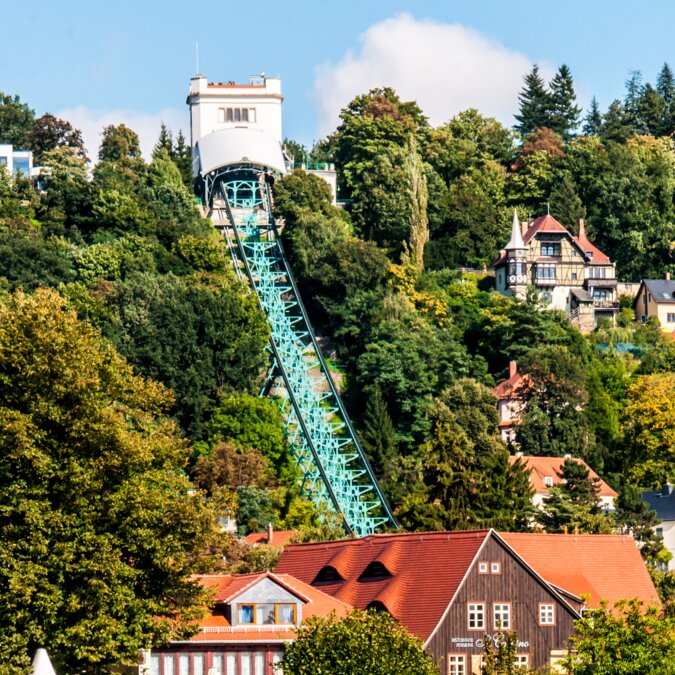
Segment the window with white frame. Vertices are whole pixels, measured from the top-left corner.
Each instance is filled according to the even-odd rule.
[[[500,629],[511,629],[511,607],[510,603],[495,603],[493,606],[493,626],[495,630]]]
[[[461,655],[455,654],[449,654],[447,664],[448,662],[448,675],[467,675],[466,664],[466,656],[462,654]]]
[[[550,257],[553,256],[560,256],[561,252],[561,247],[559,243],[541,242],[541,255]]]
[[[546,487],[551,487],[554,485],[554,481],[552,476],[545,476],[544,479],[544,483]]]
[[[228,108],[218,108],[218,121],[221,123],[256,123],[256,108]]]
[[[667,313],[667,323],[675,323],[675,313]]]
[[[241,675],[252,675],[251,669],[251,665],[252,656],[250,652],[241,652],[240,656],[241,668]]]
[[[163,675],[174,675],[175,654],[171,653],[172,654],[167,654],[163,655]]]
[[[237,675],[237,653],[233,652],[226,653],[226,671],[227,675]]]
[[[478,565],[478,570],[479,574],[488,574],[489,572],[489,567],[487,562],[481,561]]]
[[[190,658],[188,654],[179,654],[178,671],[178,675],[189,675],[190,665]]]
[[[209,671],[214,671],[213,675],[224,675],[224,659],[223,654],[212,654],[212,665]]]
[[[493,561],[490,566],[491,574],[501,574],[501,563],[497,561]]]
[[[556,277],[556,266],[554,265],[538,264],[536,267],[536,278],[541,279],[554,280]]]
[[[468,603],[468,630],[485,630],[485,603]]]
[[[518,667],[527,667],[529,664],[529,655],[523,654],[516,654],[515,657],[514,664]]]
[[[543,626],[550,625],[555,625],[555,605],[551,603],[539,603],[539,624]]]
[[[204,675],[204,653],[196,653],[192,655],[193,664],[192,662],[192,675]]]

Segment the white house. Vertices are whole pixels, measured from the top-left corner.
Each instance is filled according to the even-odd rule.
[[[15,150],[12,145],[4,144],[0,144],[0,168],[4,168],[10,175],[21,175],[27,178],[34,176],[33,155],[31,151]]]
[[[662,523],[655,527],[655,531],[658,536],[662,537],[665,548],[674,556],[668,564],[669,570],[675,570],[675,494],[672,484],[666,483],[661,490],[642,492],[642,499],[647,503],[651,510],[655,511]]]

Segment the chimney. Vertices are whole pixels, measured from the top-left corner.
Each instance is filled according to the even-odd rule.
[[[523,455],[522,451],[517,451],[515,454],[516,457],[521,458],[523,457]]]
[[[526,220],[522,222],[521,227],[521,234],[524,235],[526,235],[525,234],[529,228],[529,222]]]
[[[574,535],[578,535],[579,533],[579,529],[577,525],[575,525],[574,530]]]
[[[568,459],[572,459],[572,455],[568,453],[566,454],[564,454],[563,459],[567,460]]]
[[[509,379],[513,377],[517,374],[517,362],[515,361],[510,361],[509,364]]]
[[[272,546],[273,542],[273,528],[271,523],[268,523],[266,527],[267,537],[267,544]]]
[[[579,219],[579,227],[578,234],[579,238],[586,238],[585,228],[585,224],[584,219]]]
[[[665,279],[666,281],[670,281],[671,280],[671,276],[670,272],[666,272],[665,275]]]
[[[662,496],[665,497],[671,496],[673,493],[673,486],[671,483],[667,482],[663,484],[662,492]]]
[[[563,534],[567,535],[568,533],[568,529],[567,525],[564,525],[563,530]]]

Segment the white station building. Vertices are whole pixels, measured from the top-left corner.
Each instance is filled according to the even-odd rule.
[[[251,165],[264,168],[269,172],[283,175],[293,169],[292,158],[285,154],[283,146],[281,80],[277,77],[270,77],[263,74],[250,77],[248,84],[237,84],[233,82],[209,82],[204,75],[196,75],[191,79],[187,103],[190,108],[190,122],[193,165],[193,177],[203,180],[204,190],[202,196],[208,206],[218,177],[228,171],[228,167]],[[333,164],[315,170],[309,169],[308,173],[316,173],[330,184],[335,198],[335,172]]]

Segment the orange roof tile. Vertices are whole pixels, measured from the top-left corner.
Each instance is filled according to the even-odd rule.
[[[338,616],[345,616],[351,608],[348,604],[311,586],[288,574],[277,574],[269,572],[234,575],[201,575],[194,577],[204,586],[212,590],[215,607],[200,622],[200,630],[190,641],[247,642],[264,642],[294,639],[296,628],[287,626],[237,626],[233,627],[217,607],[231,602],[244,591],[265,578],[271,579],[295,595],[304,603],[302,613],[303,620],[312,616],[327,616],[333,612]]]
[[[297,535],[297,530],[281,530],[272,532],[272,545],[276,547],[284,547],[291,539]],[[251,546],[260,545],[260,544],[269,545],[268,534],[266,531],[262,532],[251,533],[245,537],[244,541]]]
[[[286,547],[276,568],[277,573],[288,573],[308,583],[313,582],[319,572],[326,566],[334,567],[345,581],[319,583],[316,587],[351,605],[364,609],[374,602],[380,602],[416,636],[427,640],[441,619],[489,532],[483,530],[470,532],[421,533],[372,535],[360,539],[308,544],[296,544]],[[364,580],[358,579],[371,562],[381,562],[392,575]]]
[[[543,578],[549,583],[574,595],[591,594],[587,604],[591,608],[598,607],[602,599],[608,600],[610,605],[620,599],[640,598],[645,604],[660,605],[658,595],[633,538],[627,535],[573,535],[538,533],[499,533],[500,537]]]
[[[559,457],[546,457],[516,455],[508,457],[510,464],[513,464],[519,459],[530,469],[530,483],[537,493],[548,493],[548,487],[544,480],[547,476],[553,478],[553,485],[561,485],[562,481],[558,474],[560,472],[565,461],[565,458]],[[590,478],[597,478],[600,482],[600,496],[607,497],[616,497],[619,495],[604,481],[581,459],[575,458],[574,459],[588,469]]]
[[[498,400],[503,399],[522,398],[524,392],[523,391],[530,382],[529,376],[526,374],[522,374],[517,372],[507,379],[501,382],[492,389],[493,394]]]

